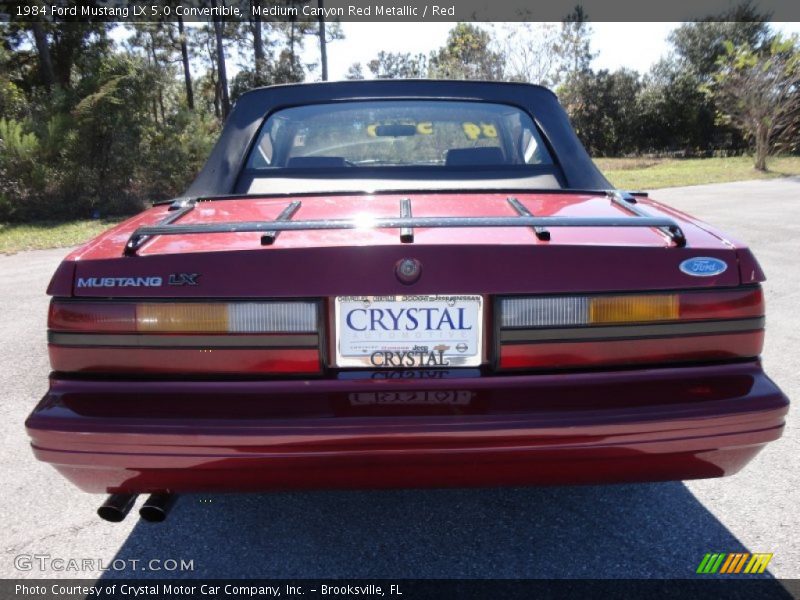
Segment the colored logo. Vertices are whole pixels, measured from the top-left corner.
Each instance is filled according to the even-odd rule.
[[[708,277],[718,275],[727,270],[727,263],[719,259],[711,257],[696,257],[685,260],[680,263],[679,267],[682,272],[688,275],[698,277]]]
[[[773,556],[773,553],[706,553],[695,573],[702,574],[759,574],[764,573]]]

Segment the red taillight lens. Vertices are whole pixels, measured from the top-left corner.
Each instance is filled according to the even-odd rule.
[[[498,365],[500,369],[539,368],[565,368],[669,362],[723,360],[756,356],[762,351],[764,302],[761,287],[748,287],[733,290],[630,294],[501,298],[498,304],[500,323],[498,345]]]
[[[57,300],[53,300],[50,305],[48,320],[48,328],[52,331],[64,331],[106,333],[131,333],[136,332],[136,306],[131,304],[104,302],[65,302]]]
[[[760,317],[764,315],[764,300],[762,288],[758,287],[732,290],[727,290],[723,292],[688,292],[680,294],[680,319],[741,319],[755,317]]]
[[[715,361],[754,357],[761,353],[763,345],[763,329],[749,332],[733,334],[625,340],[555,342],[528,344],[510,344],[501,346],[499,364],[499,369],[554,369],[674,363],[694,361]]]

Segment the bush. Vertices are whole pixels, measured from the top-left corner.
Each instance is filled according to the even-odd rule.
[[[128,55],[117,54],[107,57],[96,71],[81,80],[80,89],[58,90],[29,104],[29,117],[22,120],[0,119],[0,222],[16,222],[47,219],[82,219],[133,214],[140,210],[150,201],[178,195],[188,185],[204,162],[218,133],[219,123],[214,117],[192,112],[176,103],[169,114],[153,112],[152,91],[157,74],[139,59]]]

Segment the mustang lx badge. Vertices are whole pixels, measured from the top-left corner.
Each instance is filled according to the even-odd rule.
[[[103,288],[126,287],[158,287],[162,285],[163,281],[161,277],[155,276],[148,277],[99,277],[77,278],[77,288]]]
[[[198,279],[200,275],[199,273],[174,273],[169,275],[168,284],[175,286],[192,285],[190,286],[198,285]]]
[[[727,270],[727,263],[719,259],[711,257],[696,257],[686,260],[680,263],[679,267],[682,272],[688,275],[698,277],[709,277],[721,274]]]

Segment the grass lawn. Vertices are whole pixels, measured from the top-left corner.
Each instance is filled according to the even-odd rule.
[[[53,222],[45,222],[26,224],[0,224],[0,253],[6,254],[26,250],[65,247],[77,245],[86,241],[115,224],[119,220],[82,220],[63,223]]]
[[[752,157],[743,157],[684,159],[614,158],[597,158],[595,162],[608,179],[618,188],[633,190],[645,190],[670,187],[781,177],[800,174],[800,156],[772,157],[767,159],[768,172],[762,172],[754,170]]]

